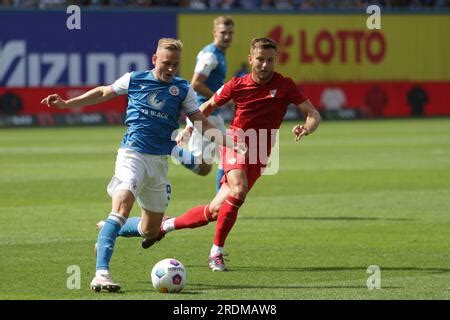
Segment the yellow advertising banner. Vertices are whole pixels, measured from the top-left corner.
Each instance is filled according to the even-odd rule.
[[[226,53],[228,64],[227,80],[247,61],[250,41],[255,37],[269,37],[278,42],[278,60],[277,71],[298,81],[368,81],[373,80],[406,81],[450,81],[450,15],[385,15],[381,13],[381,29],[369,30],[366,23],[370,15],[360,14],[338,15],[332,14],[312,15],[269,14],[265,15],[249,14],[233,14],[235,29],[234,39],[231,47]],[[212,33],[212,22],[217,15],[205,14],[179,14],[178,19],[178,36],[184,42],[181,76],[191,79],[198,51],[213,40]]]

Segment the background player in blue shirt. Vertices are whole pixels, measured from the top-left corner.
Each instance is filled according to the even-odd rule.
[[[195,90],[198,105],[202,104],[211,98],[216,91],[224,84],[227,70],[227,64],[225,56],[225,52],[231,46],[234,30],[234,22],[230,16],[219,16],[214,20],[212,33],[214,38],[213,42],[204,47],[197,55],[196,64],[193,77],[191,81],[193,89]],[[215,145],[203,137],[199,131],[194,129],[192,122],[188,121],[187,127],[192,135],[188,146],[190,151],[196,158],[200,157],[204,161],[195,168],[200,175],[205,175],[210,172],[216,152]],[[226,129],[223,118],[219,114],[219,110],[215,110],[207,119],[225,134]],[[223,170],[219,162],[219,167],[216,176],[216,192],[220,187],[220,181],[223,175]]]
[[[116,160],[115,173],[107,188],[109,194],[112,198],[112,210],[99,232],[97,242],[96,274],[90,285],[94,291],[106,290],[112,292],[120,290],[120,285],[112,281],[109,272],[109,266],[117,236],[140,236],[151,239],[159,238],[161,221],[169,201],[170,185],[167,175],[168,166],[167,155],[171,153],[175,143],[172,139],[174,130],[178,129],[178,119],[182,109],[192,121],[199,124],[199,130],[214,138],[219,143],[238,149],[246,149],[224,136],[210,124],[199,110],[192,89],[186,80],[175,77],[179,65],[182,45],[181,41],[169,38],[161,38],[158,43],[157,52],[152,56],[153,70],[127,73],[109,86],[100,86],[70,100],[64,100],[56,94],[48,95],[41,103],[60,108],[76,108],[103,102],[123,94],[128,94],[128,103],[125,122],[127,129],[120,146]],[[128,218],[135,200],[137,200],[141,208],[141,218]]]

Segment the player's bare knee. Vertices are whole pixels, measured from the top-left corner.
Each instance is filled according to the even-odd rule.
[[[121,214],[126,217],[128,217],[130,212],[131,212],[132,207],[133,206],[125,202],[120,202],[118,208],[116,212],[117,212]]]
[[[113,203],[113,211],[117,212],[121,214],[127,218],[133,206],[134,202],[134,197],[132,193],[128,191],[120,191],[115,193],[112,201]]]
[[[240,200],[243,201],[245,200],[248,189],[245,185],[241,184],[233,186],[230,189],[230,195],[235,198]]]

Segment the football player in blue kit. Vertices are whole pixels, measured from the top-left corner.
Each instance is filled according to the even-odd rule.
[[[154,239],[160,237],[160,227],[164,213],[168,205],[171,188],[167,175],[168,167],[167,158],[176,144],[173,132],[179,128],[178,119],[182,109],[188,118],[197,125],[197,129],[219,144],[243,153],[247,152],[244,144],[234,142],[231,138],[225,136],[210,123],[198,109],[193,90],[187,81],[175,76],[179,66],[182,47],[181,41],[170,38],[163,38],[159,40],[156,52],[152,57],[153,70],[126,73],[110,86],[100,86],[72,99],[65,100],[56,94],[49,95],[40,102],[50,107],[65,108],[77,108],[107,101],[119,95],[129,95],[125,121],[127,128],[118,151],[115,166],[115,172],[107,188],[108,193],[112,198],[112,209],[99,231],[97,242],[96,273],[90,284],[92,290],[114,292],[120,290],[120,285],[112,280],[109,272],[110,262],[117,236],[133,236]],[[141,217],[127,219],[136,199],[141,208]]]
[[[199,106],[211,98],[214,93],[222,87],[225,81],[227,70],[227,63],[225,55],[226,51],[231,45],[234,32],[234,22],[230,16],[220,16],[213,20],[213,42],[201,49],[196,58],[196,64],[191,82],[196,95],[197,102]],[[211,169],[215,154],[218,154],[214,145],[202,136],[201,132],[195,129],[192,123],[188,119],[187,124],[188,132],[192,134],[191,138],[188,145],[189,151],[196,157],[201,157],[202,162],[198,166],[200,173],[208,173]],[[226,130],[223,118],[219,115],[219,109],[215,109],[208,117],[209,122],[211,123],[225,134]],[[224,173],[219,160],[218,169],[216,175],[216,193],[220,188],[220,182]]]

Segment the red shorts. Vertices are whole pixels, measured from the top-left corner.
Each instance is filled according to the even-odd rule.
[[[226,173],[234,169],[240,169],[245,171],[247,176],[248,187],[249,192],[256,181],[262,174],[266,168],[266,164],[249,162],[246,157],[228,148],[221,146],[219,150],[220,152],[220,158],[223,170],[224,170],[225,174],[222,178],[221,184],[226,182],[226,177]]]

